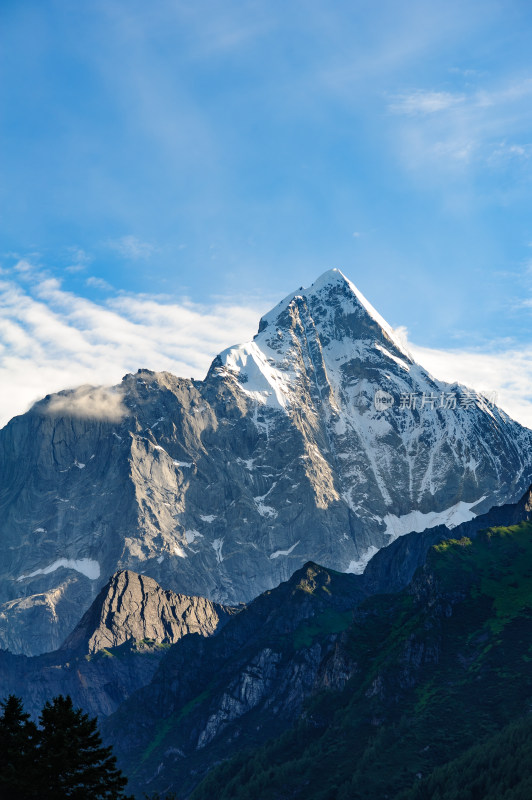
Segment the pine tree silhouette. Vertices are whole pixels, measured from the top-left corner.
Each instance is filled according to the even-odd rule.
[[[37,755],[38,733],[36,725],[30,721],[29,715],[24,712],[21,700],[12,694],[6,700],[0,703],[3,712],[0,718],[0,755],[1,759],[0,774],[0,798],[15,800],[30,800],[38,797],[37,789],[38,777],[36,763]]]
[[[60,695],[44,705],[39,721],[40,728],[30,721],[29,715],[24,712],[21,700],[13,695],[1,704],[3,711],[0,721],[0,800],[104,800],[135,800],[123,793],[127,780],[116,766],[116,759],[112,754],[112,748],[103,746],[96,719],[92,719],[80,709],[74,709],[71,698]]]
[[[45,800],[61,797],[76,800],[85,800],[89,798],[96,800],[113,800],[125,797],[123,793],[127,780],[116,766],[116,759],[112,754],[112,747],[103,747],[96,720],[91,718],[80,709],[74,709],[70,696],[64,697],[60,695],[44,705],[40,718],[39,771],[41,775],[41,797]]]

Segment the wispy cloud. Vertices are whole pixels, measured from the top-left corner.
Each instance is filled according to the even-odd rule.
[[[487,351],[448,350],[424,347],[410,342],[406,329],[400,329],[401,337],[413,357],[436,377],[444,381],[461,383],[479,392],[497,393],[497,404],[511,416],[525,426],[532,428],[532,348],[508,349],[492,347]]]
[[[512,144],[502,140],[499,144],[495,145],[490,157],[492,161],[512,159],[529,159],[532,154],[532,144]]]
[[[466,92],[439,91],[430,89],[415,89],[409,92],[396,94],[390,101],[388,107],[392,113],[409,115],[418,114],[423,115],[460,108],[470,111],[476,109],[501,108],[506,105],[514,103],[532,95],[532,79],[517,79],[495,88],[471,88]]]
[[[35,265],[29,261],[25,259],[19,259],[13,267],[13,270],[20,274],[25,276],[34,273],[36,269]]]
[[[119,253],[122,257],[135,260],[150,258],[157,250],[156,246],[148,242],[144,242],[135,236],[131,235],[127,235],[115,240],[109,241],[108,246]]]
[[[423,115],[432,114],[455,107],[465,102],[465,95],[439,91],[416,90],[409,93],[397,95],[389,105],[389,109],[392,113],[410,115]]]
[[[118,389],[114,389],[107,387],[80,386],[70,391],[64,391],[53,396],[43,409],[45,413],[52,415],[66,415],[83,418],[105,420],[112,422],[119,422],[128,412],[123,402],[123,392]]]
[[[85,282],[86,286],[103,290],[113,290],[111,284],[104,279],[94,276],[90,276]]]
[[[11,272],[10,278],[0,280],[0,383],[4,390],[0,398],[0,425],[27,409],[31,403],[48,393],[84,384],[117,384],[124,374],[144,367],[156,370],[165,370],[187,377],[203,378],[214,355],[227,346],[249,339],[256,331],[258,319],[266,308],[225,298],[206,305],[145,295],[112,295],[99,304],[65,290],[57,279],[43,276],[29,284]]]
[[[428,161],[444,167],[450,162],[459,165],[477,164],[498,169],[516,161],[528,160],[530,156],[529,128],[532,121],[532,114],[528,110],[532,93],[532,79],[519,77],[496,86],[469,86],[463,91],[444,91],[420,88],[394,95],[388,103],[388,110],[392,115],[404,118],[399,128],[398,137],[407,164],[412,167],[425,167]]]
[[[68,248],[68,253],[72,263],[65,267],[65,272],[72,274],[81,272],[85,270],[92,260],[91,256],[85,252],[82,248],[74,247]]]

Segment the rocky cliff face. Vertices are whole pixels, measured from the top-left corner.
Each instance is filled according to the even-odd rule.
[[[148,791],[155,779],[157,789],[164,791],[168,780],[183,793],[194,785],[211,764],[226,756],[230,749],[261,742],[287,727],[301,711],[306,698],[321,687],[341,689],[357,667],[338,645],[339,634],[353,622],[352,608],[361,599],[360,576],[338,574],[311,563],[300,570],[287,582],[259,597],[229,621],[215,637],[202,640],[197,637],[186,637],[168,652],[149,685],[137,692],[103,723],[103,730],[124,764],[135,765],[134,788],[140,792]]]
[[[219,657],[230,662],[222,694],[211,705],[212,711],[205,725],[203,740],[215,741],[220,731],[247,716],[252,709],[280,691],[270,685],[283,675],[285,697],[271,705],[282,720],[317,687],[340,688],[352,673],[353,665],[335,639],[335,631],[342,629],[348,617],[341,615],[373,595],[399,591],[409,584],[418,568],[424,566],[430,547],[452,537],[476,538],[477,532],[497,525],[507,526],[532,519],[531,489],[517,503],[495,508],[451,530],[441,526],[421,533],[413,532],[394,541],[374,556],[363,575],[337,575],[311,564],[287,583],[258,599],[256,604],[234,608],[220,606],[200,597],[188,597],[164,590],[149,578],[127,571],[115,573],[58,651],[29,658],[0,651],[0,698],[12,693],[22,697],[26,708],[36,717],[46,700],[61,692],[67,692],[89,713],[104,717],[117,710],[132,693],[149,684],[165,654],[186,684],[188,673],[201,684],[205,676],[205,662],[211,663],[212,675],[224,673]],[[292,635],[308,619],[310,624],[296,635],[297,648],[302,649],[329,626],[332,640],[302,654],[297,666],[280,664],[280,655],[274,644],[279,635]],[[220,631],[234,615],[240,615],[227,634],[229,646],[205,645],[195,636],[180,661],[167,649],[191,632],[206,637]],[[238,674],[231,672],[234,654],[248,649]],[[421,585],[430,585],[423,577]],[[163,692],[169,694],[167,683]]]
[[[45,702],[59,694],[70,694],[75,704],[91,714],[102,718],[115,711],[133,692],[149,683],[169,646],[190,633],[203,637],[210,636],[222,628],[236,610],[214,604],[202,598],[179,595],[163,590],[153,580],[125,570],[113,575],[61,648],[53,652],[31,657],[0,651],[0,698],[12,694],[22,697],[26,710],[36,718]]]
[[[412,532],[397,539],[390,545],[380,550],[370,561],[363,575],[363,589],[367,596],[400,591],[409,584],[418,568],[424,565],[430,548],[450,538],[460,539],[463,537],[474,538],[478,532],[494,526],[511,526],[524,521],[532,521],[532,487],[529,487],[517,503],[494,506],[489,511],[450,529],[442,525],[420,532]]]
[[[122,571],[115,574],[100,593],[74,630],[62,645],[62,650],[80,650],[85,654],[95,653],[105,648],[116,647],[126,642],[136,642],[151,640],[160,644],[173,644],[188,633],[198,633],[204,636],[211,635],[233,611],[201,597],[191,597],[164,590],[152,579],[129,571]]]
[[[407,798],[451,797],[429,785],[418,790],[421,779],[511,721],[526,719],[532,690],[532,673],[528,666],[532,587],[532,524],[527,522],[507,528],[494,528],[467,539],[449,541],[432,549],[424,567],[418,571],[409,588],[397,594],[373,597],[355,609],[351,626],[337,637],[334,653],[327,654],[301,714],[265,745],[252,740],[250,748],[241,746],[233,731],[231,757],[219,766],[215,758],[211,773],[195,792],[187,793],[199,774],[187,775],[183,762],[160,749],[153,761],[161,771],[152,777],[155,785],[179,791],[193,800],[206,800],[215,794],[223,800],[302,798]],[[503,797],[496,779],[489,789],[477,758],[471,766],[471,791],[463,794],[458,780],[455,797],[474,796],[480,785],[480,796]],[[530,774],[511,759],[507,783],[512,787]],[[269,711],[247,720],[253,730],[269,725]],[[334,675],[348,675],[337,687],[326,679],[330,669]],[[318,631],[309,649],[323,645],[324,637]],[[248,744],[246,720],[241,718],[242,739]],[[490,759],[499,760],[500,752],[493,748]],[[526,787],[514,794],[527,797]],[[507,755],[515,756],[513,742]]]
[[[445,706],[445,690],[434,692],[436,674],[442,664],[448,681],[457,671],[466,676],[476,658],[480,664],[490,649],[485,646],[491,635],[501,653],[505,652],[497,633],[518,618],[528,630],[530,613],[526,600],[530,593],[532,547],[529,491],[519,503],[484,514],[482,532],[474,520],[465,524],[469,538],[444,542],[427,553],[409,585],[400,592],[369,596],[375,588],[375,576],[341,575],[309,563],[288,582],[258,598],[232,619],[214,639],[184,638],[168,653],[150,682],[105,721],[104,728],[139,793],[150,789],[188,793],[212,765],[243,749],[256,747],[289,729],[300,715],[301,729],[323,729],[330,724],[328,696],[324,694],[318,714],[311,699],[323,691],[339,693],[346,687],[344,700],[334,696],[331,705],[342,714],[349,703],[351,710],[342,723],[348,732],[352,724],[358,731],[351,746],[360,748],[400,711],[423,681]],[[411,533],[380,552],[375,560],[401,563],[404,541],[427,543],[421,534]],[[294,733],[291,740],[294,747],[313,740],[313,733]],[[489,517],[499,523],[518,523],[515,527],[486,529]],[[528,638],[520,636],[521,653],[528,647]],[[256,765],[247,770],[245,780],[251,780]],[[329,738],[336,748],[334,724]],[[256,796],[252,785],[247,796]]]
[[[392,331],[354,287],[337,271],[330,271],[309,288],[290,295],[262,319],[255,340],[218,355],[204,381],[190,381],[147,371],[127,376],[111,390],[83,388],[43,399],[28,413],[11,421],[0,433],[0,643],[14,652],[36,653],[58,647],[103,586],[108,575],[126,568],[148,575],[172,590],[230,604],[248,600],[285,579],[309,559],[338,570],[361,572],[372,554],[401,534],[441,523],[455,525],[498,503],[515,500],[529,482],[531,433],[480,398],[471,398],[463,388],[435,381],[406,353]]]

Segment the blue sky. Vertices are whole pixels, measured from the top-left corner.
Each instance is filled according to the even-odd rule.
[[[512,390],[524,405],[532,394],[531,339],[532,287],[532,9],[527,1],[283,2],[170,2],[38,0],[4,0],[0,7],[0,185],[1,225],[0,378],[22,386],[20,399],[82,379],[118,380],[122,368],[133,368],[135,357],[153,360],[139,365],[201,372],[229,335],[252,335],[255,319],[283,296],[333,266],[342,269],[393,326],[405,326],[409,339],[447,369],[463,354],[461,379],[473,384],[480,361],[487,369],[480,378],[505,389],[504,364],[513,364]],[[103,372],[100,362],[125,344],[115,331],[140,323],[150,327],[150,349],[139,349],[126,337],[129,353]],[[159,344],[158,307],[171,308],[172,350]],[[84,362],[84,347],[60,350],[69,329],[83,331],[90,358]],[[103,321],[111,314],[115,333],[108,338]],[[184,318],[189,339],[179,350]],[[202,341],[203,320],[214,331]],[[40,373],[34,381],[24,375],[30,368]]]

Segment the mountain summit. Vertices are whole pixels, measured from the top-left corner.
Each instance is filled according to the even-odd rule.
[[[402,347],[392,329],[349,280],[336,268],[325,273],[307,290],[301,289],[287,297],[261,319],[258,333],[251,342],[227,349],[214,361],[214,372],[236,376],[242,390],[252,398],[274,408],[288,409],[299,406],[302,374],[300,367],[303,359],[306,377],[314,381],[319,394],[334,400],[329,390],[340,389],[342,365],[354,355],[351,344],[356,343],[359,357],[373,355],[376,347],[383,348],[395,358],[404,359],[411,365],[412,360]]]
[[[159,643],[174,643],[188,633],[198,633],[204,636],[210,635],[225,623],[233,611],[200,597],[190,597],[163,590],[153,579],[125,570],[113,575],[60,649],[68,651],[79,651],[83,654],[92,654],[109,647],[117,647],[123,643],[149,640]]]
[[[127,376],[114,389],[84,387],[45,398],[0,431],[0,538],[0,644],[17,652],[33,653],[59,646],[111,574],[123,568],[146,574],[174,591],[225,603],[245,602],[287,578],[309,560],[343,571],[361,572],[372,555],[399,535],[439,524],[455,525],[495,505],[517,500],[531,480],[530,452],[532,433],[465,387],[437,382],[406,352],[392,330],[356,288],[337,270],[330,270],[307,289],[296,290],[262,318],[253,341],[227,349],[214,359],[205,381],[191,381],[145,370]]]

